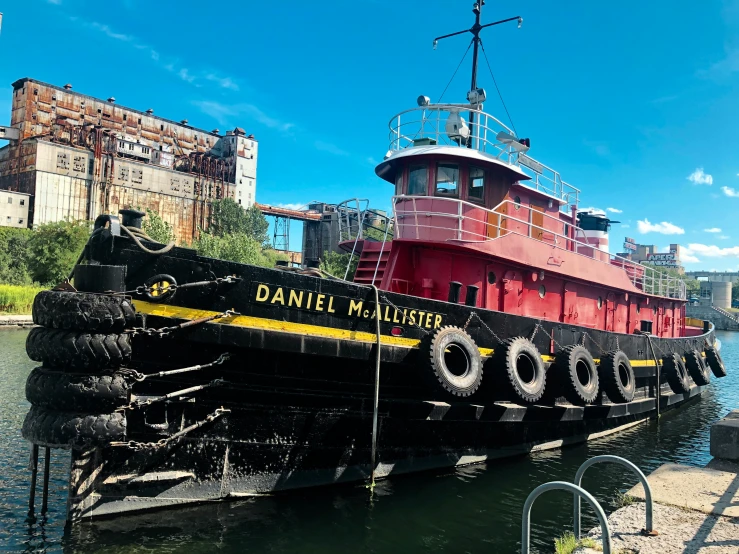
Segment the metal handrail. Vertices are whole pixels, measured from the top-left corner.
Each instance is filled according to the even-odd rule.
[[[396,238],[402,238],[403,220],[412,213],[415,221],[409,225],[415,226],[415,238],[420,239],[419,228],[438,229],[456,232],[458,238],[446,240],[456,240],[462,242],[485,242],[499,239],[508,234],[532,238],[532,229],[538,229],[552,236],[554,240],[552,247],[592,259],[623,270],[635,288],[647,294],[672,298],[687,299],[686,285],[682,280],[639,263],[601,250],[595,246],[578,240],[534,224],[530,221],[525,221],[507,213],[501,213],[496,211],[506,204],[515,205],[512,201],[506,200],[497,205],[493,210],[460,199],[428,196],[395,195],[393,199],[394,218],[397,224]],[[456,213],[421,211],[417,210],[415,202],[419,199],[432,199],[437,202],[454,202],[459,204]],[[455,228],[424,225],[418,222],[418,213],[431,217],[458,219]],[[496,216],[498,224],[493,224],[488,221],[462,215],[462,204]],[[494,237],[464,229],[462,225],[462,220],[475,222],[498,231]],[[516,231],[501,227],[501,219],[518,222],[529,227],[526,235]],[[396,206],[401,202],[412,201],[413,210],[397,211]],[[580,249],[600,253],[608,257],[608,261],[583,253]],[[538,213],[561,224],[567,223],[544,212]],[[480,241],[464,239],[463,234],[480,237]],[[558,239],[574,246],[572,250],[561,246]],[[582,229],[575,227],[575,233],[583,233]],[[533,208],[527,207],[530,215]]]
[[[529,554],[530,550],[530,518],[531,508],[535,500],[543,493],[552,490],[565,490],[573,493],[578,500],[582,497],[588,501],[595,511],[599,521],[601,529],[604,554],[611,554],[611,535],[607,518],[603,509],[594,497],[581,487],[572,483],[560,481],[553,481],[539,486],[531,492],[524,503],[522,519],[522,529],[521,554]]]
[[[634,464],[622,457],[611,455],[600,455],[592,458],[583,463],[576,472],[574,483],[577,487],[581,487],[582,478],[586,470],[593,465],[597,463],[606,462],[616,463],[631,469],[636,473],[645,490],[646,506],[646,525],[645,530],[647,534],[654,534],[653,523],[653,505],[651,489],[647,479],[643,472]],[[579,495],[575,495],[574,520],[574,532],[576,539],[580,540],[581,530],[581,503]]]
[[[557,171],[537,161],[510,145],[499,142],[497,138],[500,131],[515,138],[515,133],[508,127],[495,117],[482,111],[482,107],[462,104],[435,104],[408,109],[397,114],[389,121],[389,151],[398,151],[417,146],[426,146],[430,144],[416,144],[421,139],[432,139],[436,145],[467,148],[469,146],[480,153],[516,166],[532,179],[525,185],[554,196],[569,204],[578,204],[580,190],[563,180]],[[468,141],[460,137],[451,138],[447,132],[446,124],[450,115],[467,113],[473,117],[474,122],[471,126]],[[418,115],[415,119],[405,120],[408,114]]]

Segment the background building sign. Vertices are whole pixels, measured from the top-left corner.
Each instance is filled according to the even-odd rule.
[[[625,237],[623,246],[625,250],[631,251],[635,251],[637,250],[637,246],[635,241],[633,238]]]

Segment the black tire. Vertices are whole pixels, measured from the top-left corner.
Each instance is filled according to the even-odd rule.
[[[727,374],[726,368],[719,351],[712,346],[707,346],[704,351],[705,353],[705,360],[710,369],[716,377],[725,377]]]
[[[25,418],[22,428],[22,434],[25,439],[35,444],[56,448],[81,448],[95,446],[104,446],[114,441],[126,441],[127,420],[125,414],[116,412],[103,414],[89,415],[53,411],[33,405]]]
[[[541,400],[544,394],[546,385],[546,374],[543,361],[539,352],[534,344],[524,337],[508,338],[496,348],[493,357],[490,362],[497,377],[496,382],[509,400],[528,404],[532,404]]]
[[[698,350],[694,349],[685,353],[685,365],[691,377],[696,384],[700,386],[708,385],[710,382],[710,373],[708,368],[705,363],[701,354]]]
[[[592,356],[584,346],[572,345],[562,349],[556,356],[553,368],[563,396],[570,403],[576,405],[590,404],[598,398],[599,388],[598,372]]]
[[[38,367],[30,373],[26,382],[26,398],[33,405],[52,410],[85,413],[99,413],[110,412],[128,404],[130,387],[128,382],[120,374],[106,375],[95,375],[66,373],[62,371]]]
[[[452,398],[469,397],[477,391],[482,381],[482,363],[479,349],[471,337],[462,329],[452,326],[446,326],[439,329],[433,334],[428,342],[424,371],[424,375],[428,383],[436,390],[441,389],[445,395]]]
[[[129,299],[119,296],[48,290],[39,292],[34,299],[32,310],[32,316],[35,324],[50,328],[59,329],[110,333],[121,332],[128,327],[132,327],[135,322],[135,311]]]
[[[690,386],[687,370],[682,359],[676,352],[662,358],[663,369],[666,375],[667,381],[672,391],[677,394],[681,394],[689,392]]]
[[[603,390],[611,401],[615,403],[629,403],[634,399],[635,393],[635,375],[629,359],[623,351],[619,350],[615,350],[605,354],[600,358],[599,375]]]
[[[82,332],[48,329],[41,327],[34,327],[27,336],[26,347],[27,354],[32,360],[41,362],[48,367],[61,368],[70,368],[86,370],[114,369],[129,362],[131,358],[130,334],[91,334]]]

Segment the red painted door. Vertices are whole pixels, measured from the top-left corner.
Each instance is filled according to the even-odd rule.
[[[521,272],[510,270],[505,272],[503,280],[503,310],[507,313],[519,313],[521,305],[523,301],[523,286]]]
[[[614,293],[608,293],[606,299],[606,331],[614,331],[616,306],[615,305],[615,297]]]
[[[563,315],[562,321],[566,323],[576,324],[579,314],[578,315],[577,296],[577,284],[570,282],[566,282],[564,288]]]

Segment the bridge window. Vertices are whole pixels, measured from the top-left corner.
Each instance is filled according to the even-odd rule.
[[[437,168],[436,191],[436,195],[449,196],[458,196],[458,186],[459,170],[457,164],[438,164]]]
[[[484,201],[484,170],[480,168],[470,166],[469,170],[468,187],[468,198],[471,200]]]
[[[398,195],[402,194],[403,172],[402,168],[397,172],[395,180],[395,194]]]
[[[427,195],[428,175],[427,166],[424,165],[420,166],[411,166],[409,172],[408,195],[420,195],[424,196]]]

